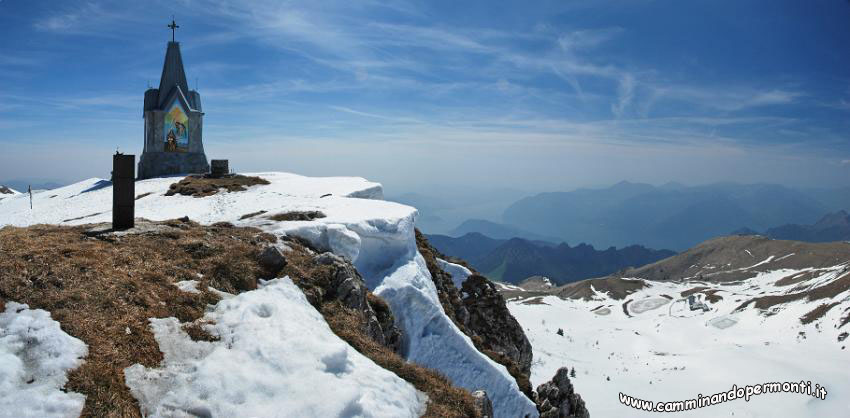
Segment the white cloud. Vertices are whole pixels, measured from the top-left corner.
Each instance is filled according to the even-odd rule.
[[[630,104],[634,96],[635,84],[635,78],[630,74],[624,74],[620,81],[620,84],[618,90],[618,99],[616,104],[612,104],[612,113],[618,117],[622,117],[626,107]]]
[[[58,7],[54,13],[36,20],[33,25],[37,30],[62,34],[69,34],[95,36],[110,37],[116,36],[111,27],[117,24],[140,20],[141,16],[134,7],[121,7],[127,5],[102,3],[92,1],[80,2],[67,2],[57,3]]]

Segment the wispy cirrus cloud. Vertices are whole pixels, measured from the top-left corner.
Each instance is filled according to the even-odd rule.
[[[143,19],[141,15],[122,7],[120,3],[112,2],[99,2],[95,1],[75,2],[71,1],[59,4],[50,14],[34,19],[33,26],[36,30],[67,35],[81,35],[107,37],[120,37],[114,29],[116,25],[128,22],[138,22]]]
[[[0,80],[0,109],[6,120],[41,127],[43,112],[80,121],[95,119],[118,126],[121,117],[139,125],[138,111],[145,82],[159,76],[163,43],[171,36],[165,26],[173,12],[182,27],[178,32],[190,81],[200,77],[208,141],[237,144],[262,138],[272,141],[298,141],[308,150],[309,140],[364,144],[376,142],[450,149],[472,156],[496,153],[501,146],[544,160],[555,155],[568,162],[577,148],[599,156],[617,150],[678,154],[723,149],[722,155],[772,151],[821,154],[847,146],[840,126],[817,123],[806,107],[813,103],[824,114],[849,110],[847,93],[825,97],[795,73],[750,72],[746,66],[724,74],[701,50],[680,51],[663,42],[668,37],[640,38],[658,25],[633,25],[621,17],[636,10],[635,2],[601,6],[593,2],[572,2],[568,5],[507,3],[499,11],[470,4],[449,8],[436,3],[397,0],[353,2],[187,0],[129,3],[110,0],[71,0],[32,16],[27,28],[44,45],[52,44],[52,56],[10,48],[0,53],[0,73],[44,71],[33,78],[63,79],[62,92],[43,88]],[[73,54],[110,52],[121,58],[61,63],[68,45],[74,45]],[[350,147],[353,159],[371,160],[364,146]],[[510,159],[494,161],[501,166],[514,166]],[[75,37],[91,37],[84,42],[66,43]],[[45,56],[48,62],[26,62]],[[833,153],[829,164],[839,166]],[[696,55],[692,65],[681,64]],[[590,19],[579,16],[590,10]]]

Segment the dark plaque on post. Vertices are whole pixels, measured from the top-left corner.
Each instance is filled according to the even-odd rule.
[[[228,160],[224,159],[217,160],[211,160],[211,178],[221,178],[225,176],[229,173],[229,164]]]
[[[117,152],[113,157],[113,230],[124,230],[134,227],[134,201],[135,189],[134,185],[135,177],[135,155],[125,155]]]

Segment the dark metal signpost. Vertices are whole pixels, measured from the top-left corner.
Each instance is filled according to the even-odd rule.
[[[135,155],[125,155],[117,152],[113,157],[113,230],[124,230],[134,227],[135,163]]]

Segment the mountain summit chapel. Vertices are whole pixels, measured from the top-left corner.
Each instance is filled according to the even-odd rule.
[[[144,148],[138,164],[138,178],[143,179],[160,176],[189,173],[208,173],[209,166],[203,147],[202,136],[203,115],[200,94],[195,90],[189,90],[183,65],[179,43],[174,40],[174,32],[178,27],[173,20],[168,27],[172,29],[172,41],[168,42],[159,88],[148,89],[144,96]]]

